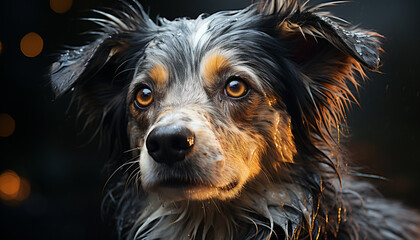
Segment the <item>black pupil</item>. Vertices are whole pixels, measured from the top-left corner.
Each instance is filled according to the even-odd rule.
[[[229,87],[232,92],[239,92],[241,88],[240,84],[242,84],[238,81],[234,80],[229,83]]]
[[[143,100],[146,100],[150,98],[152,94],[151,90],[146,88],[142,90],[142,96]]]

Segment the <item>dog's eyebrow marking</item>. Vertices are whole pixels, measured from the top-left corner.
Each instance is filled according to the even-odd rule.
[[[229,66],[229,62],[228,59],[219,52],[215,52],[205,58],[203,62],[202,73],[205,82],[208,86],[212,85],[212,84],[219,73],[224,70]]]
[[[169,76],[168,72],[164,66],[160,64],[157,64],[153,66],[148,72],[149,77],[159,86],[163,86],[168,80],[168,76]]]

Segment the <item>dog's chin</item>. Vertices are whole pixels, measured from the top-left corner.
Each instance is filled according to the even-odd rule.
[[[192,183],[181,180],[172,179],[164,181],[155,184],[147,190],[158,195],[162,200],[174,201],[191,200],[197,200],[197,201],[210,199],[227,200],[235,197],[239,192],[241,188],[242,184],[237,180],[232,181],[224,185],[218,186],[213,186],[209,184],[197,183]]]

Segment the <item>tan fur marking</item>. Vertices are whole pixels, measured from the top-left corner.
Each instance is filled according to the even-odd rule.
[[[214,52],[216,53],[213,53],[205,59],[204,63],[203,74],[205,82],[208,85],[212,85],[216,77],[220,72],[228,67],[229,63],[229,62],[226,57],[222,55],[218,52]]]
[[[149,74],[150,78],[159,86],[163,86],[168,80],[168,71],[161,65],[157,64],[150,69]]]

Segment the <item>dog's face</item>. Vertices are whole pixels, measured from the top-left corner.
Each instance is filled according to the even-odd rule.
[[[307,12],[302,15],[296,1],[287,2],[279,1],[282,5],[273,5],[252,6],[241,11],[221,12],[207,17],[201,16],[194,20],[184,19],[170,21],[162,19],[160,24],[152,23],[140,6],[134,7],[127,3],[127,12],[118,11],[113,14],[98,12],[107,19],[95,20],[103,26],[103,32],[95,42],[63,54],[52,70],[53,85],[58,95],[74,87],[91,119],[100,119],[104,128],[111,129],[111,137],[119,136],[130,139],[131,148],[138,148],[141,182],[144,190],[170,200],[202,200],[212,198],[223,200],[235,197],[250,181],[259,178],[268,183],[279,176],[284,163],[293,163],[297,147],[301,153],[316,148],[314,142],[325,137],[330,127],[338,123],[351,94],[347,86],[347,79],[356,84],[352,75],[354,69],[361,71],[360,63],[372,68],[378,67],[378,48],[374,33],[350,31],[345,30],[327,18]],[[124,135],[128,124],[128,136]]]
[[[127,102],[129,104],[132,147],[140,147],[140,160],[141,184],[146,191],[151,191],[170,199],[194,199],[199,200],[211,198],[225,199],[234,197],[247,181],[255,177],[261,170],[261,155],[268,148],[267,139],[275,139],[281,155],[290,157],[294,150],[289,126],[289,116],[280,109],[269,85],[269,80],[277,70],[273,69],[274,61],[264,48],[264,41],[268,42],[271,37],[258,30],[256,26],[243,26],[244,22],[225,15],[219,14],[203,18],[166,23],[163,28],[147,45],[129,88]]]

